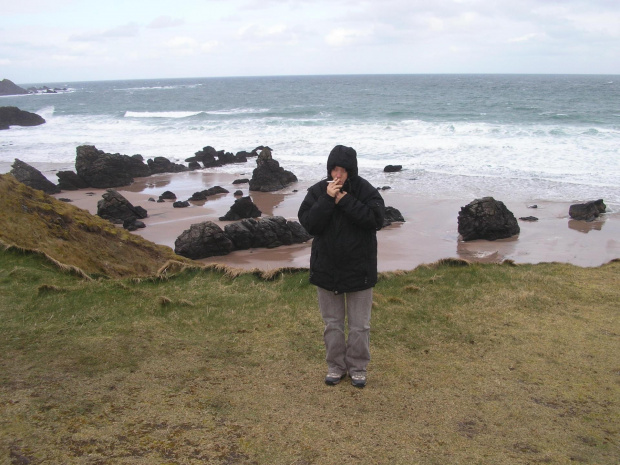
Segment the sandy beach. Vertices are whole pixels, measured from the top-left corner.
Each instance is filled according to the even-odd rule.
[[[508,239],[493,241],[480,240],[465,242],[459,239],[457,219],[460,208],[475,199],[431,199],[389,189],[382,191],[386,206],[396,207],[405,219],[405,223],[396,223],[378,232],[380,271],[411,270],[423,263],[431,263],[443,258],[460,258],[475,262],[501,262],[509,259],[518,263],[563,262],[586,267],[598,266],[620,256],[620,209],[613,205],[607,205],[607,212],[591,223],[569,219],[568,212],[571,202],[537,202],[537,208],[530,208],[532,203],[499,198],[517,218],[532,216],[539,218],[536,222],[519,221],[521,231],[518,236]],[[175,239],[192,224],[210,220],[224,227],[228,222],[218,221],[219,217],[224,216],[236,199],[233,194],[237,189],[250,196],[264,216],[282,216],[296,221],[299,206],[309,185],[299,182],[275,193],[248,192],[248,183],[233,185],[235,179],[252,176],[248,173],[237,175],[205,171],[164,174],[138,179],[130,186],[116,189],[134,205],[140,205],[148,211],[148,217],[143,222],[148,226],[135,232],[153,242],[174,248]],[[250,249],[201,260],[206,263],[220,263],[243,269],[257,268],[267,270],[282,267],[308,267],[311,242],[272,249]],[[173,208],[172,201],[155,202],[165,190],[176,194],[178,200],[186,200],[195,192],[207,189],[217,185],[224,187],[230,193],[210,197],[204,202],[191,202],[188,208]],[[72,204],[96,214],[97,204],[105,189],[86,189],[77,191],[64,191],[55,197],[70,199]]]

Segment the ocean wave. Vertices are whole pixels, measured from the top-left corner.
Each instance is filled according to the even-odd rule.
[[[123,117],[130,118],[185,118],[198,115],[204,113],[201,111],[174,111],[152,112],[146,112],[126,111]]]
[[[252,108],[233,108],[235,109],[223,110],[219,110],[205,111],[204,114],[215,115],[229,115],[250,114],[255,114],[266,113],[270,111],[269,109],[263,108],[256,109]]]

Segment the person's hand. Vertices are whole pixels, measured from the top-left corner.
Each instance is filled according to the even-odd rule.
[[[338,204],[341,199],[347,194],[346,192],[338,191],[335,198],[335,203]]]
[[[340,193],[340,189],[344,186],[343,185],[340,180],[340,178],[335,178],[333,181],[328,183],[327,186],[327,194],[333,198],[337,199],[337,195]]]

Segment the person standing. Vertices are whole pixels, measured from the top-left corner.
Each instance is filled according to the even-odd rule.
[[[367,381],[367,366],[370,360],[370,322],[372,302],[372,290],[377,281],[377,244],[376,233],[383,225],[385,210],[384,202],[378,190],[358,174],[357,153],[353,148],[337,144],[329,154],[327,162],[327,179],[322,180],[310,187],[299,209],[298,216],[301,225],[314,237],[311,250],[309,281],[317,287],[319,307],[324,324],[324,340],[326,351],[327,373],[325,380],[326,385],[336,385],[349,373],[353,387],[363,388]],[[345,336],[345,317],[348,324],[348,340]]]

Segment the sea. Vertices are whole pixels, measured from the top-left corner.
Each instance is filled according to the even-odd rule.
[[[359,173],[375,185],[426,198],[471,200],[484,196],[523,201],[584,201],[602,198],[609,205],[620,207],[620,76],[611,75],[353,75],[161,79],[114,81],[17,83],[23,87],[44,86],[62,88],[59,92],[0,97],[0,106],[15,106],[41,115],[47,123],[36,127],[14,127],[0,132],[0,172],[8,172],[16,158],[40,168],[55,183],[54,170],[73,170],[77,145],[90,144],[107,153],[141,154],[145,159],[162,156],[180,164],[206,146],[232,153],[268,145],[280,166],[295,173],[300,181],[313,182],[326,176],[326,157],[336,144],[351,146],[358,152]],[[250,174],[256,163],[250,159],[246,166],[228,165],[215,170]],[[384,173],[386,165],[402,165],[401,172]]]

